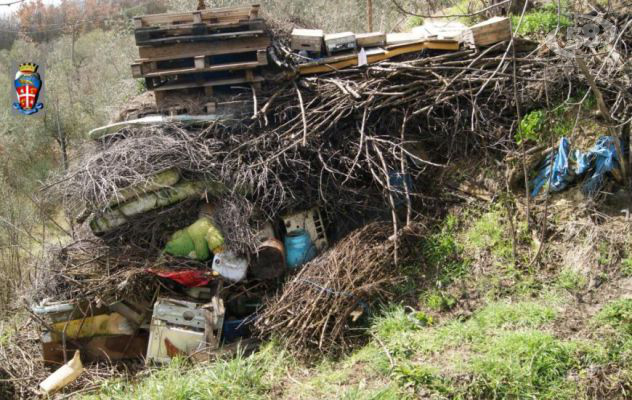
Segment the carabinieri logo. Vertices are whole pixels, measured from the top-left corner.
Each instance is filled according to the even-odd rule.
[[[38,65],[31,63],[27,63],[19,65],[14,81],[18,102],[13,103],[13,107],[20,112],[26,115],[30,115],[35,113],[44,107],[42,103],[37,103],[38,97],[43,83],[38,72],[37,74]]]

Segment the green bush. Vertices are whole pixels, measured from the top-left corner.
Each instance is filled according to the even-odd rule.
[[[439,291],[431,291],[426,297],[425,304],[431,309],[435,311],[446,311],[452,309],[456,305],[457,301],[454,297],[448,294],[443,293]]]
[[[556,4],[551,3],[544,8],[526,13],[519,28],[516,32],[518,35],[535,36],[542,36],[554,31],[558,25],[558,17]],[[565,15],[565,7],[562,7],[562,11],[559,17],[559,23],[560,31],[572,25],[572,21]],[[521,16],[517,15],[512,17],[512,24],[515,31],[517,28]]]

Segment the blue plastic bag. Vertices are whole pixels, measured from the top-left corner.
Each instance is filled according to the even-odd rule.
[[[540,162],[538,174],[530,183],[532,197],[537,196],[546,185],[550,186],[550,192],[558,192],[566,189],[568,185],[584,179],[581,191],[588,196],[594,196],[602,188],[608,173],[614,173],[620,168],[615,143],[615,139],[611,136],[600,136],[593,147],[587,153],[577,149],[571,153],[569,140],[565,137],[561,138],[557,151],[550,153]]]

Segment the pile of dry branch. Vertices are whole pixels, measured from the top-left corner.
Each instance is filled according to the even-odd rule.
[[[362,315],[368,312],[368,305],[380,300],[385,300],[390,296],[393,285],[401,281],[402,277],[394,260],[396,242],[388,239],[392,231],[388,224],[378,222],[370,224],[351,233],[332,248],[306,265],[284,285],[277,295],[267,300],[262,313],[258,315],[256,326],[260,335],[279,338],[293,350],[305,354],[314,348],[325,353],[348,348],[361,333],[353,334],[354,322]],[[407,239],[419,238],[421,231],[419,227],[410,225],[400,239],[404,244]]]

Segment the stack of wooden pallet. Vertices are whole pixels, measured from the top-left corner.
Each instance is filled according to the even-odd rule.
[[[209,9],[190,12],[147,15],[134,18],[136,43],[139,48],[139,58],[132,65],[132,73],[135,78],[145,78],[147,87],[155,93],[157,106],[162,109],[183,103],[180,98],[195,98],[205,102],[202,108],[207,112],[214,112],[216,103],[212,100],[217,91],[223,91],[235,85],[247,86],[260,84],[263,79],[259,73],[260,67],[267,64],[267,49],[270,45],[270,39],[263,20],[258,17],[259,9],[258,4],[246,7]],[[191,112],[182,106],[175,113]]]

